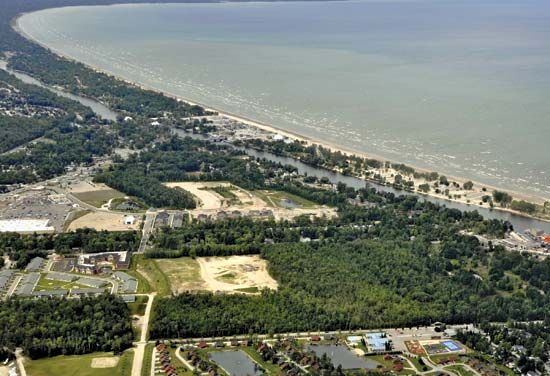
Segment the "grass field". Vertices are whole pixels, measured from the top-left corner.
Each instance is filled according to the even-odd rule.
[[[131,315],[136,315],[143,316],[145,313],[146,308],[148,300],[148,296],[137,296],[135,302],[127,304]]]
[[[313,208],[319,206],[313,202],[303,198],[286,192],[280,191],[275,191],[260,190],[252,192],[256,195],[261,199],[266,202],[269,206],[274,207],[278,207],[283,208],[285,207],[282,203],[283,200],[287,200],[292,202],[295,205],[300,208]]]
[[[155,345],[152,343],[150,343],[145,346],[143,362],[142,365],[141,376],[150,376],[151,372],[151,367],[153,359],[152,358],[152,352],[154,348]]]
[[[141,294],[144,293],[148,293],[152,292],[152,290],[149,282],[142,274],[137,271],[138,259],[144,257],[139,255],[134,255],[131,259],[130,269],[126,273],[133,276],[133,277],[137,278],[138,282],[138,286],[137,293]]]
[[[57,289],[64,289],[81,288],[85,288],[89,286],[81,285],[75,282],[66,282],[62,281],[50,280],[46,279],[46,274],[42,274],[40,279],[37,284],[35,288],[36,291],[52,290]]]
[[[427,371],[431,370],[431,367],[428,365],[421,365],[418,358],[414,358],[408,358],[414,365],[417,369],[419,371],[424,371],[424,367],[425,367],[425,371]]]
[[[178,376],[192,376],[193,372],[186,367],[176,356],[176,349],[172,348],[169,348],[170,358],[171,356],[171,361],[173,365],[176,369]]]
[[[184,291],[205,289],[204,282],[201,276],[200,267],[199,263],[195,259],[188,257],[180,257],[182,258],[170,259],[156,259],[154,260],[168,279],[172,291],[177,293]]]
[[[136,271],[143,276],[143,278],[147,280],[150,290],[151,291],[156,291],[159,296],[164,296],[171,295],[170,283],[166,275],[162,271],[157,263],[152,259],[148,259],[140,255],[134,255],[132,259],[136,258]]]
[[[126,195],[123,193],[114,189],[105,189],[103,190],[97,190],[85,192],[79,192],[72,193],[76,198],[88,204],[99,208],[100,207],[111,199],[120,198],[124,198]]]
[[[385,360],[383,355],[370,355],[366,357],[366,359],[370,359],[377,362],[381,364],[385,367],[391,370],[392,370],[394,366],[393,361],[389,361]],[[403,370],[395,374],[402,375],[414,375],[417,373],[415,372],[410,370],[404,369]],[[405,367],[409,367],[408,363],[405,362],[403,363]]]
[[[446,370],[447,370],[451,371],[456,374],[460,376],[473,376],[477,375],[475,373],[468,370],[462,366],[460,365],[454,365],[452,366],[448,366],[443,368]]]
[[[109,376],[113,375],[122,376],[130,376],[133,359],[133,351],[130,350],[123,353],[115,367],[107,368],[91,368],[92,359],[100,357],[113,357],[112,353],[94,353],[85,355],[65,356],[60,356],[29,361],[26,361],[25,365],[26,371],[29,376],[56,376],[60,375],[67,376]]]

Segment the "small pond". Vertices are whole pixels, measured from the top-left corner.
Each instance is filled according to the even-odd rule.
[[[226,351],[212,352],[210,355],[210,359],[216,363],[228,373],[232,376],[251,376],[260,375],[264,373],[261,367],[256,363],[243,351],[239,350],[235,351]]]

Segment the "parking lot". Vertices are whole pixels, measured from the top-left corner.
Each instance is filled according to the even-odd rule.
[[[73,203],[63,195],[59,195],[52,191],[44,189],[42,190],[30,190],[19,194],[7,195],[0,199],[0,219],[47,219],[50,221],[49,225],[54,227],[58,233],[62,230],[68,213],[73,210]]]

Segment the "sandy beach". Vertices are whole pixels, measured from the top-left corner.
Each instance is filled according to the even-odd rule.
[[[349,156],[353,155],[363,158],[375,159],[384,162],[403,163],[413,168],[418,172],[429,172],[433,170],[427,170],[410,164],[405,161],[392,160],[373,154],[345,148],[329,142],[314,139],[255,120],[236,114],[218,109],[202,103],[175,94],[169,91],[130,81],[108,71],[88,64],[82,63],[98,73],[106,74],[117,79],[145,90],[150,90],[189,104],[203,107],[207,111],[214,112],[228,119],[236,121],[251,127],[258,128],[271,133],[280,135],[291,140],[297,140],[310,145],[318,145],[335,152],[341,152]],[[440,187],[443,192],[437,194],[432,188],[426,195],[440,199],[471,205],[473,210],[476,206],[489,208],[489,204],[481,202],[481,196],[490,195],[496,190],[509,193],[516,200],[523,200],[541,205],[550,200],[550,197],[544,197],[511,191],[462,177],[453,176],[445,174],[449,182],[457,182],[460,187],[444,186]],[[68,60],[80,62],[58,50],[53,49],[27,34],[23,31],[19,24],[19,18],[25,14],[20,14],[12,23],[13,29],[29,40]],[[385,178],[386,184],[391,185],[395,176],[401,173],[391,168],[370,169],[374,174],[378,174]],[[404,181],[411,180],[414,184],[416,193],[422,193],[417,191],[418,185],[428,183],[431,187],[434,182],[428,182],[423,179],[417,179],[411,176],[404,176]],[[534,217],[527,214],[506,208],[501,208],[495,203],[494,209],[505,211],[527,217]],[[465,190],[461,188],[466,181],[471,181],[475,184],[472,190]],[[369,181],[377,182],[365,176],[356,176]],[[447,196],[444,192],[447,188],[449,192]],[[550,221],[544,218],[535,217],[542,220]]]

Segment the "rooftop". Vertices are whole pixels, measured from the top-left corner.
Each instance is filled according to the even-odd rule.
[[[5,220],[0,220],[0,232],[5,232],[30,233],[52,233],[55,231],[55,227],[49,226],[49,219],[7,219]]]

